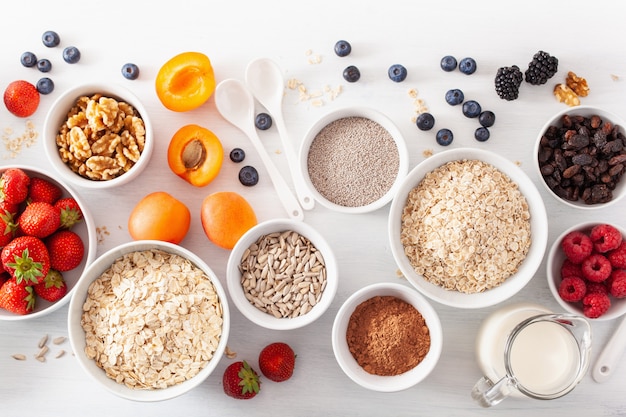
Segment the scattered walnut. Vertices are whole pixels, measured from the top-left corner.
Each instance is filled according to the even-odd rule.
[[[589,89],[586,78],[578,77],[573,71],[569,71],[567,75],[566,81],[566,85],[576,94],[581,97],[585,97],[589,94]]]
[[[578,96],[571,88],[564,84],[557,84],[554,89],[553,93],[559,102],[563,102],[571,107],[580,105],[580,100]]]

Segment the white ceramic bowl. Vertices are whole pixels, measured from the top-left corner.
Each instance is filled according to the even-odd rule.
[[[393,392],[407,389],[422,381],[433,371],[440,357],[443,344],[443,336],[442,327],[438,315],[427,299],[414,289],[404,284],[386,282],[373,284],[360,289],[351,295],[341,306],[334,320],[332,331],[332,347],[337,362],[346,375],[356,383],[367,389],[383,392]],[[385,376],[370,374],[361,367],[351,353],[349,349],[346,337],[349,320],[357,306],[375,296],[394,296],[411,304],[419,311],[424,318],[429,329],[431,341],[430,349],[424,359],[414,368],[402,374],[391,376]]]
[[[288,330],[303,327],[313,322],[323,315],[330,305],[336,293],[338,284],[338,267],[333,251],[323,236],[307,223],[289,219],[273,219],[258,224],[246,232],[240,239],[232,250],[229,257],[226,271],[227,287],[233,303],[244,316],[254,323],[262,327],[275,330]],[[239,267],[245,251],[261,237],[272,233],[286,231],[294,231],[308,239],[312,244],[323,256],[326,272],[326,285],[319,302],[305,314],[295,317],[277,317],[258,308],[247,299],[241,283],[241,273]]]
[[[149,163],[154,146],[153,130],[147,110],[139,99],[127,89],[116,84],[90,83],[73,87],[65,92],[54,102],[46,116],[43,133],[45,151],[50,162],[59,175],[67,182],[76,186],[93,189],[103,189],[118,186],[129,183],[139,175]],[[145,142],[144,149],[139,159],[129,171],[115,178],[108,180],[93,180],[83,177],[71,170],[69,166],[61,159],[56,143],[56,137],[62,124],[66,121],[69,110],[74,106],[77,99],[83,96],[91,96],[97,93],[122,101],[126,102],[134,107],[139,113],[144,122],[145,128]]]
[[[562,126],[562,117],[566,115],[578,115],[588,117],[595,115],[600,116],[603,121],[609,121],[613,124],[619,126],[619,131],[625,135],[626,122],[623,118],[617,115],[599,108],[590,106],[578,106],[568,108],[561,111],[550,118],[541,129],[535,143],[534,152],[535,169],[541,182],[550,195],[567,206],[577,209],[591,210],[611,206],[623,198],[626,193],[626,179],[622,178],[617,184],[616,188],[612,192],[613,196],[611,200],[605,203],[591,204],[586,204],[581,198],[576,201],[572,201],[562,198],[553,191],[547,184],[541,172],[538,157],[541,139],[544,134],[550,126]]]
[[[376,110],[364,107],[347,107],[334,110],[321,117],[307,132],[301,146],[299,154],[300,160],[299,164],[304,181],[316,200],[325,207],[341,213],[365,213],[377,210],[389,203],[398,190],[400,183],[408,171],[409,163],[408,152],[405,141],[399,129],[388,117]],[[346,117],[363,117],[376,122],[389,132],[393,138],[397,147],[399,155],[399,166],[397,176],[391,188],[379,199],[364,206],[347,207],[329,200],[318,191],[310,178],[308,164],[308,156],[311,145],[318,134],[322,129],[332,122]],[[374,171],[371,175],[377,175]]]
[[[512,297],[530,281],[541,264],[547,245],[548,230],[547,213],[541,196],[528,176],[516,165],[507,159],[492,152],[479,149],[459,148],[444,151],[429,157],[418,165],[407,175],[391,205],[388,225],[391,250],[398,267],[410,283],[429,298],[442,304],[459,308],[481,308],[497,304]],[[482,292],[470,294],[449,290],[429,282],[422,276],[416,273],[404,251],[404,247],[400,240],[402,212],[410,191],[419,184],[425,175],[448,162],[464,159],[482,161],[491,165],[507,175],[517,185],[527,201],[530,213],[531,245],[526,257],[516,273],[506,279],[501,285]]]
[[[562,241],[565,236],[571,232],[576,230],[589,233],[593,227],[600,224],[605,224],[602,222],[584,222],[570,227],[561,233],[552,244],[547,255],[547,279],[549,287],[555,299],[565,311],[582,316],[584,316],[582,307],[582,303],[573,303],[565,301],[559,296],[558,290],[561,279],[560,270],[563,263],[566,258],[560,247]],[[601,321],[614,319],[623,315],[626,311],[626,298],[618,299],[610,296],[611,302],[611,306],[605,315],[590,320]],[[618,225],[611,223],[611,225],[617,228],[621,232],[623,237],[626,238],[626,229]]]
[[[230,316],[228,303],[225,292],[218,278],[207,264],[199,257],[190,251],[180,246],[167,242],[151,240],[140,240],[126,243],[111,249],[97,258],[86,271],[84,277],[77,286],[69,306],[68,321],[69,341],[80,366],[96,383],[110,392],[123,398],[140,402],[150,402],[170,399],[181,395],[200,385],[215,369],[224,353],[229,335],[230,325]],[[119,258],[126,254],[151,249],[157,249],[184,257],[189,260],[209,277],[216,291],[221,304],[223,315],[222,332],[217,348],[208,364],[195,376],[181,383],[166,388],[148,390],[132,389],[108,377],[102,369],[98,367],[95,361],[87,357],[85,350],[86,344],[84,331],[81,325],[81,319],[83,311],[83,305],[86,299],[89,286]]]
[[[0,308],[0,320],[12,321],[23,320],[31,320],[45,315],[55,311],[66,304],[70,299],[75,290],[76,286],[88,265],[95,259],[97,248],[96,229],[93,218],[88,208],[78,194],[63,181],[51,174],[39,168],[15,165],[1,167],[1,172],[9,168],[19,168],[23,170],[31,177],[37,177],[45,179],[62,188],[62,197],[73,197],[78,203],[82,211],[84,220],[74,226],[71,230],[78,234],[81,238],[83,242],[85,250],[82,262],[76,268],[62,273],[68,289],[67,294],[60,300],[54,303],[41,299],[37,299],[35,308],[33,312],[26,315],[17,315]]]

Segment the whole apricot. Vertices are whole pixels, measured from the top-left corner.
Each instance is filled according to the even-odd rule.
[[[210,183],[218,174],[221,168],[223,160],[223,147],[218,137],[212,132],[205,128],[194,124],[190,124],[182,127],[175,133],[170,142],[167,154],[168,164],[171,170],[177,175],[194,186],[202,187]]]
[[[209,194],[203,201],[201,207],[201,222],[205,233],[211,242],[218,246],[228,250],[232,249],[240,238],[251,228],[257,224],[257,217],[252,207],[242,196],[235,192],[225,191]]]
[[[156,76],[155,84],[157,95],[164,106],[172,111],[183,112],[197,108],[206,102],[214,92],[216,84],[213,68],[209,59],[205,54],[198,52],[184,52],[173,57],[162,66]]]
[[[128,229],[131,236],[134,240],[159,240],[177,244],[183,240],[189,230],[191,217],[188,207],[183,203],[166,192],[159,191],[148,194],[139,201],[130,214],[128,222]]]

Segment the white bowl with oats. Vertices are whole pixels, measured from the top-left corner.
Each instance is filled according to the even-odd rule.
[[[211,268],[196,255],[185,248],[167,242],[144,240],[125,243],[106,252],[92,263],[77,286],[69,307],[68,317],[69,337],[72,349],[81,367],[97,383],[109,391],[123,398],[144,402],[170,399],[185,393],[201,384],[215,369],[225,350],[229,333],[230,317],[225,291]]]
[[[406,177],[391,205],[388,227],[391,250],[399,269],[412,285],[431,299],[445,305],[461,308],[481,308],[497,304],[510,298],[523,288],[533,277],[541,263],[546,249],[548,233],[547,214],[542,198],[529,177],[513,162],[490,151],[467,148],[459,148],[435,154],[417,165]]]
[[[303,327],[317,320],[329,307],[337,291],[338,281],[337,263],[333,251],[323,236],[311,226],[303,222],[287,219],[273,219],[258,224],[243,235],[232,250],[227,263],[227,287],[233,303],[244,316],[259,326],[275,330],[288,330]]]
[[[136,96],[126,88],[115,84],[91,83],[80,85],[67,90],[54,102],[46,116],[43,132],[45,153],[54,168],[65,181],[77,186],[93,189],[103,189],[127,184],[139,175],[148,164],[154,147],[153,130],[147,110]]]

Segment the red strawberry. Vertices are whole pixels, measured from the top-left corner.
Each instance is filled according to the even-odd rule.
[[[61,215],[59,209],[49,203],[43,202],[33,202],[28,204],[18,219],[19,228],[24,234],[40,238],[44,238],[50,235],[60,228],[61,224]]]
[[[35,304],[36,296],[32,287],[18,284],[15,279],[9,279],[0,288],[0,307],[15,314],[24,315],[33,311]]]
[[[258,375],[249,365],[246,361],[239,361],[233,363],[227,367],[224,373],[222,382],[224,391],[227,395],[237,399],[249,399],[254,397],[260,390],[260,383]]]
[[[9,168],[3,172],[0,178],[0,200],[6,201],[8,203],[18,205],[24,201],[25,201],[28,195],[28,189],[30,182],[30,178],[22,169],[16,168]]]
[[[8,280],[11,278],[9,274],[7,272],[3,271],[1,272],[0,273],[0,287]]]
[[[17,226],[14,220],[14,214],[7,210],[2,211],[4,212],[0,212],[0,248],[8,244],[14,237]]]
[[[67,293],[67,288],[66,283],[61,273],[51,269],[42,282],[33,286],[33,288],[38,297],[51,302],[55,302],[64,297]]]
[[[7,87],[4,93],[4,103],[8,110],[17,117],[28,117],[35,113],[38,107],[40,100],[40,95],[35,86],[27,81],[22,80],[18,80],[10,83]]]
[[[60,209],[61,213],[61,227],[69,229],[79,222],[83,219],[83,215],[80,207],[78,203],[75,199],[70,197],[66,197],[58,200],[54,205]]]
[[[292,376],[294,369],[296,355],[292,349],[287,343],[277,342],[268,345],[260,352],[259,359],[259,367],[264,376],[273,381],[280,382],[287,380]]]
[[[84,245],[79,235],[69,230],[61,230],[48,237],[45,241],[50,257],[50,268],[63,272],[73,269],[81,263],[84,253]]]
[[[48,180],[37,177],[31,178],[28,198],[29,202],[46,202],[53,205],[62,195],[62,191],[60,187]]]
[[[14,239],[2,249],[0,256],[4,269],[12,275],[18,284],[25,285],[32,285],[43,281],[50,268],[49,253],[43,241],[33,236],[21,236]]]
[[[0,201],[0,212],[3,213],[8,210],[11,214],[15,215],[18,213],[19,209],[19,204],[10,203],[6,201]]]

